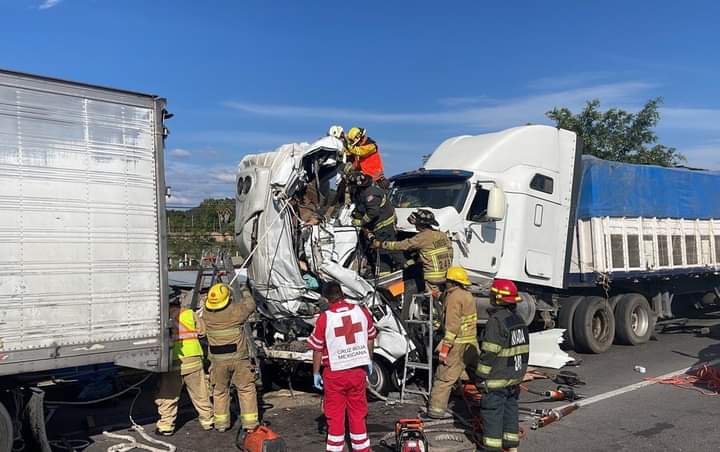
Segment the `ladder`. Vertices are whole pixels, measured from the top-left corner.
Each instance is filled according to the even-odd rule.
[[[406,344],[406,350],[400,396],[400,403],[403,403],[405,399],[405,394],[417,394],[423,396],[427,401],[429,399],[433,381],[433,321],[434,301],[431,293],[412,294],[410,310],[409,308],[408,312],[418,312],[419,318],[415,319],[411,318],[405,321],[406,327],[413,336],[419,331],[423,339],[422,344],[425,349],[425,356],[428,361],[410,361],[411,341],[408,337]],[[427,392],[421,388],[415,389],[410,389],[406,387],[408,374],[408,369],[418,370],[423,370],[427,372]],[[425,314],[421,304],[417,303],[424,301],[428,302],[427,314]]]
[[[200,294],[205,287],[212,287],[215,283],[222,282],[230,282],[234,276],[234,270],[230,255],[226,251],[218,249],[214,255],[214,259],[211,259],[209,255],[203,254],[198,266],[196,280],[193,292],[191,304],[191,309],[197,310],[199,307]],[[205,283],[209,278],[209,284]],[[237,286],[237,282],[233,286]],[[234,291],[237,288],[233,287]]]

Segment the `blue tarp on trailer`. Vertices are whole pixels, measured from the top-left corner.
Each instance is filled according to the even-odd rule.
[[[582,156],[582,177],[577,215],[579,219],[608,216],[613,217],[642,217],[704,219],[720,219],[720,172],[702,171],[646,165],[638,165],[607,161],[590,156]]]

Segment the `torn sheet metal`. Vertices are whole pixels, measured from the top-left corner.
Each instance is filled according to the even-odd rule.
[[[560,349],[560,345],[564,341],[563,334],[566,329],[552,329],[530,334],[530,342],[529,365],[532,366],[559,369],[574,359],[568,354]]]

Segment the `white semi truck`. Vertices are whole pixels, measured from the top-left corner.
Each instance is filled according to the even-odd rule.
[[[28,430],[44,431],[42,391],[34,387],[41,380],[50,380],[57,369],[108,363],[156,372],[167,370],[169,363],[168,307],[163,154],[165,101],[160,97],[0,70],[0,452],[8,452],[22,445],[22,424],[30,423]],[[48,450],[47,445],[37,444],[37,450]]]
[[[673,317],[673,300],[685,294],[696,294],[707,303],[718,303],[720,292],[720,173],[610,162],[582,155],[582,145],[573,132],[542,125],[519,127],[494,133],[448,138],[432,154],[421,169],[394,176],[392,200],[397,209],[399,227],[407,237],[415,232],[406,219],[415,207],[433,210],[441,226],[453,238],[455,263],[466,268],[479,296],[480,306],[488,307],[483,295],[494,276],[511,279],[519,283],[525,302],[519,305],[525,317],[539,328],[566,328],[568,342],[579,351],[601,353],[614,342],[636,345],[649,340],[657,319]]]

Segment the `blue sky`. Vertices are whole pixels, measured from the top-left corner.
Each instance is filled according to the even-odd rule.
[[[720,169],[720,60],[718,56],[720,3],[711,1],[599,2],[372,1],[360,2],[322,1],[0,0],[0,67],[158,94],[166,98],[175,117],[169,123],[166,174],[174,193],[172,205],[192,205],[207,197],[233,196],[234,169],[244,154],[268,150],[286,142],[311,140],[325,133],[330,124],[361,125],[380,143],[389,175],[419,166],[421,157],[449,136],[484,132],[527,123],[549,123],[542,113],[557,105],[578,109],[588,99],[599,98],[605,105],[636,109],[653,96],[665,97],[659,133],[662,144],[678,147],[687,156],[689,165]]]

